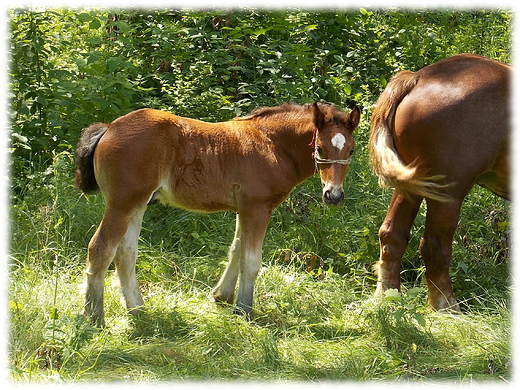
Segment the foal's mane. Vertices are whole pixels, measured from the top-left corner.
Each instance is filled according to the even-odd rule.
[[[265,119],[292,120],[305,118],[312,114],[312,104],[299,105],[286,103],[279,106],[273,107],[259,107],[255,109],[247,116],[234,118],[235,121],[241,121],[257,119]],[[325,121],[329,121],[340,122],[348,118],[348,114],[338,109],[333,105],[322,103],[318,103],[318,106],[325,116]]]

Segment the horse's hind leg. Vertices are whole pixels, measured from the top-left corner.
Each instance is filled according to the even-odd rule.
[[[126,306],[130,314],[136,315],[141,312],[143,305],[143,300],[138,286],[135,269],[138,252],[138,241],[144,213],[146,209],[145,207],[136,212],[125,234],[118,247],[114,260],[123,296],[125,300]]]
[[[426,267],[426,278],[428,289],[428,302],[433,308],[439,310],[448,309],[459,311],[459,306],[455,299],[449,274],[449,268],[452,256],[452,243],[454,234],[457,228],[460,213],[461,201],[455,201],[447,203],[442,203],[435,201],[427,200],[427,212],[424,235],[420,248]]]
[[[91,318],[97,325],[102,325],[104,315],[103,306],[104,284],[106,272],[115,255],[120,242],[127,230],[129,222],[129,215],[124,211],[108,208],[96,232],[90,241],[88,249],[86,273],[87,277],[86,284],[84,313],[86,317]]]
[[[400,289],[400,270],[401,260],[408,244],[410,234],[410,230],[423,198],[412,195],[405,197],[396,190],[395,190],[385,219],[379,230],[380,250],[380,259],[375,266],[377,277],[377,284],[376,295],[381,295],[385,290],[393,288]]]

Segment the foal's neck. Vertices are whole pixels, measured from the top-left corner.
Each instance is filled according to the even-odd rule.
[[[283,129],[279,126],[268,134],[273,143],[276,147],[284,150],[285,154],[289,156],[293,162],[300,182],[308,178],[314,174],[315,168],[315,164],[313,156],[314,149],[311,145],[314,137],[315,127],[310,121],[292,120],[284,122]]]

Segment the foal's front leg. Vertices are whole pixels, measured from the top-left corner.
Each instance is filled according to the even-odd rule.
[[[233,305],[235,288],[239,273],[240,258],[241,254],[240,221],[239,214],[237,214],[235,235],[229,251],[229,260],[225,270],[217,285],[212,292],[212,296],[216,302],[224,302]]]
[[[238,313],[243,314],[250,315],[252,309],[253,303],[254,285],[261,266],[262,256],[262,247],[265,234],[271,215],[272,210],[265,208],[261,208],[254,210],[247,210],[239,213],[241,234],[240,278],[237,300],[236,304]]]

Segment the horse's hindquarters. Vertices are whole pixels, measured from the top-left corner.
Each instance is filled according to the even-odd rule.
[[[409,231],[422,198],[426,198],[427,210],[424,233],[420,249],[425,262],[429,301],[434,308],[458,310],[449,275],[453,237],[457,226],[462,202],[476,182],[503,197],[508,197],[510,116],[509,97],[511,71],[509,66],[476,55],[458,55],[439,62],[412,74],[408,72],[392,79],[378,101],[372,122],[370,147],[374,169],[384,183],[394,184],[396,189],[386,217],[379,233],[381,248],[378,270],[378,292],[399,285],[398,267],[407,244]],[[402,84],[412,79],[417,83],[403,89]],[[417,202],[412,209],[411,202]]]

